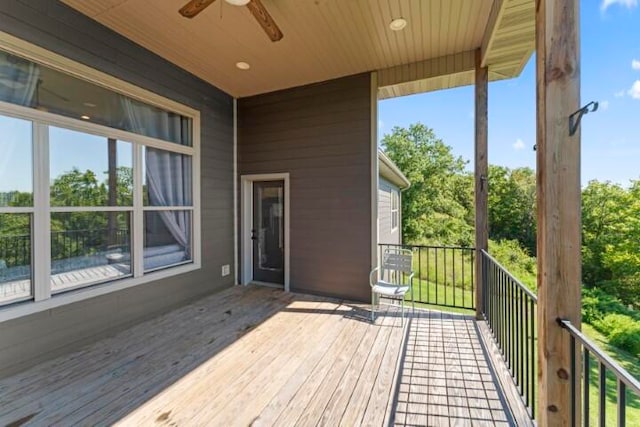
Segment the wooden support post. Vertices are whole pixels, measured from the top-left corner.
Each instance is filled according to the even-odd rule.
[[[539,404],[538,417],[540,426],[560,426],[571,425],[571,381],[575,381],[577,397],[581,395],[579,377],[570,378],[571,364],[569,337],[556,322],[558,318],[568,319],[580,328],[581,286],[581,198],[580,175],[580,131],[569,136],[569,116],[579,108],[580,81],[579,24],[579,0],[538,0],[536,16],[537,72],[537,219],[538,293],[538,388]],[[574,425],[581,425],[581,400],[576,398],[575,407]]]
[[[476,286],[475,302],[477,319],[482,319],[484,310],[484,293],[485,285],[481,250],[488,250],[488,68],[481,66],[482,57],[480,48],[476,52],[475,89],[475,236],[476,258],[475,268]]]

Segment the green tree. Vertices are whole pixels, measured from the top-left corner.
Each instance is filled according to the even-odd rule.
[[[511,169],[500,166],[490,165],[489,170],[489,176],[488,207],[490,238],[496,240],[516,240],[532,255],[536,255],[536,216],[535,212],[536,196],[536,179],[534,171],[529,168],[521,168]]]
[[[437,137],[432,129],[420,123],[409,125],[409,128],[395,127],[390,135],[385,135],[382,142],[385,152],[403,172],[411,182],[411,187],[403,193],[402,201],[403,221],[403,236],[406,241],[416,243],[427,241],[468,245],[473,243],[473,226],[467,221],[470,217],[469,209],[470,179],[465,176],[464,170],[466,163],[461,157],[454,156],[450,147]]]

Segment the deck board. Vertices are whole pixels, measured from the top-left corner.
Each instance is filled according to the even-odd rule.
[[[483,348],[475,322],[471,316],[418,310],[406,320],[402,328],[398,307],[390,307],[383,311],[375,324],[369,323],[367,307],[342,301],[283,292],[275,289],[255,287],[235,287],[129,328],[114,336],[97,342],[75,353],[57,358],[0,381],[0,426],[31,417],[25,425],[237,425],[242,426],[379,425],[512,425],[513,419]]]

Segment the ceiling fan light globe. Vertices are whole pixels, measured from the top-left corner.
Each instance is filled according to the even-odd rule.
[[[228,3],[235,6],[244,6],[250,2],[250,0],[224,0]]]

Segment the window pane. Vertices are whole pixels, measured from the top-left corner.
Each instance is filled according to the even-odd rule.
[[[144,217],[144,228],[145,232],[144,241],[144,270],[147,271],[169,266],[190,261],[192,256],[191,251],[191,211],[146,211]]]
[[[32,122],[4,116],[0,116],[0,207],[27,207],[33,205],[32,150]]]
[[[51,206],[131,206],[133,198],[132,149],[131,143],[56,127],[49,127],[50,143],[50,162]]]
[[[143,194],[145,206],[192,206],[192,157],[185,155],[148,147],[144,147],[143,164],[144,171]]]
[[[158,108],[91,83],[4,52],[0,51],[0,100],[54,113],[152,137],[183,145],[192,145],[192,119]]]
[[[0,304],[32,296],[31,275],[31,214],[0,214]]]
[[[72,213],[52,213],[51,218],[51,240],[52,276],[51,280],[52,292],[58,292],[73,288],[117,279],[131,275],[131,259],[130,255],[131,239],[131,215],[127,212],[76,212]]]

